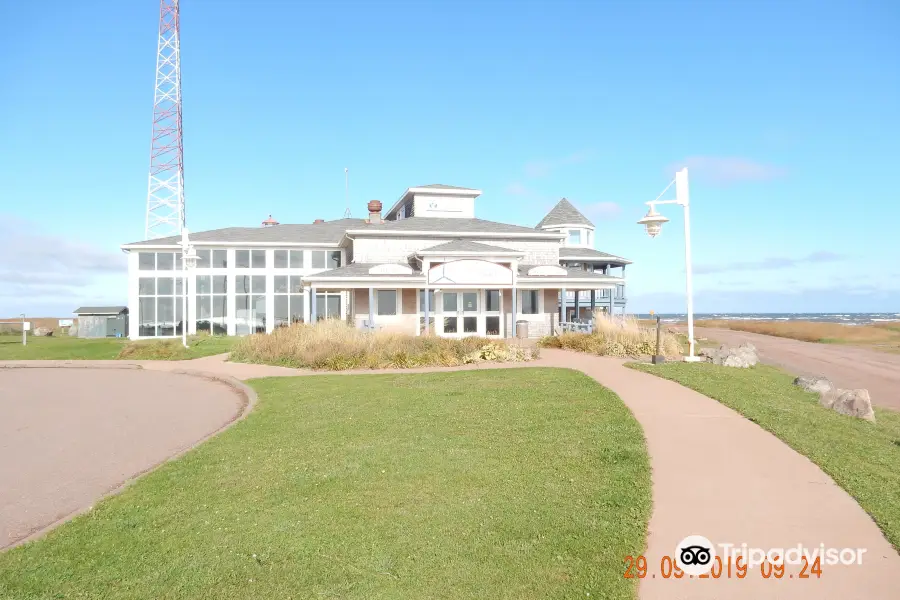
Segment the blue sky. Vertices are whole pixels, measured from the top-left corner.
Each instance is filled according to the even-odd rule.
[[[684,268],[681,210],[665,206],[672,221],[653,241],[635,223],[681,165],[690,167],[697,311],[900,311],[900,245],[894,232],[900,173],[900,5],[892,1],[822,2],[505,2],[297,2],[269,0],[182,0],[182,55],[186,200],[190,230],[258,224],[270,213],[283,223],[339,218],[344,210],[344,167],[350,168],[351,210],[361,217],[370,198],[392,204],[407,186],[439,182],[483,189],[475,209],[481,218],[532,225],[563,195],[597,223],[596,248],[628,257],[629,310],[683,311]],[[0,100],[0,234],[7,244],[0,262],[0,317],[22,312],[65,315],[81,302],[125,303],[124,257],[117,246],[143,237],[158,11],[155,0],[65,2],[36,0],[8,5],[0,66],[6,77]]]

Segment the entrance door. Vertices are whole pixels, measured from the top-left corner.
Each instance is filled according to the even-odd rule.
[[[442,292],[442,334],[448,336],[460,336],[478,335],[481,328],[480,321],[484,318],[479,313],[479,292],[472,290],[464,291],[448,291]]]

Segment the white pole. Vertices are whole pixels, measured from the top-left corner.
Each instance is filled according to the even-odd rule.
[[[676,173],[676,201],[684,207],[684,226],[686,273],[686,286],[689,352],[685,360],[690,362],[697,360],[695,353],[693,302],[692,291],[692,267],[690,225],[690,212],[688,178],[687,167]]]
[[[27,336],[25,324],[25,313],[21,314],[22,320],[22,340],[23,346],[27,345]]]
[[[189,245],[188,234],[187,228],[183,228],[181,241],[182,251],[182,289],[183,295],[182,300],[182,340],[184,348],[188,348],[187,337],[187,275],[187,257]]]

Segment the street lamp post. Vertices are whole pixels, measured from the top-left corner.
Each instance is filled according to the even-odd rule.
[[[675,173],[675,178],[654,201],[647,202],[650,208],[644,218],[638,221],[638,224],[644,225],[648,234],[652,238],[656,237],[661,231],[662,224],[670,220],[656,211],[656,205],[677,204],[684,208],[684,226],[685,248],[687,310],[689,347],[689,355],[683,359],[687,362],[698,362],[705,359],[695,356],[695,344],[693,326],[692,262],[691,256],[690,215],[688,173],[687,167]],[[676,200],[658,200],[671,186],[673,182],[675,184]]]
[[[26,323],[25,318],[26,320],[26,316],[23,312],[21,315],[22,321],[22,340],[23,346],[27,345],[27,340]]]
[[[188,292],[188,273],[196,266],[197,258],[196,251],[189,241],[187,228],[183,228],[181,241],[182,253],[182,342],[184,347],[188,348],[187,338],[188,320],[188,306],[187,302]]]

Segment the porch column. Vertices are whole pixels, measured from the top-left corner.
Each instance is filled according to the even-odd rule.
[[[374,309],[375,311],[374,302],[374,288],[369,286],[368,291],[369,300],[368,309],[368,327],[370,330],[374,330]]]
[[[575,307],[575,318],[580,320],[580,291],[576,290],[574,293]]]
[[[316,288],[313,284],[310,288],[310,322],[314,324],[316,321]]]
[[[596,291],[591,289],[590,294],[590,316],[593,321],[594,318],[594,312],[596,308]]]
[[[427,287],[423,290],[424,298],[424,333],[428,335],[430,331],[429,324],[430,302],[429,297],[429,290]]]
[[[560,296],[560,316],[559,320],[561,325],[565,321],[566,297],[567,292],[565,288],[562,288]]]
[[[615,293],[616,292],[615,288],[609,290],[610,294],[609,299],[609,314],[611,318],[614,313],[614,309]]]
[[[507,336],[513,338],[517,336],[517,329],[516,322],[517,316],[516,312],[517,308],[517,289],[514,284],[511,290],[511,314],[512,320],[510,329],[512,334]]]

